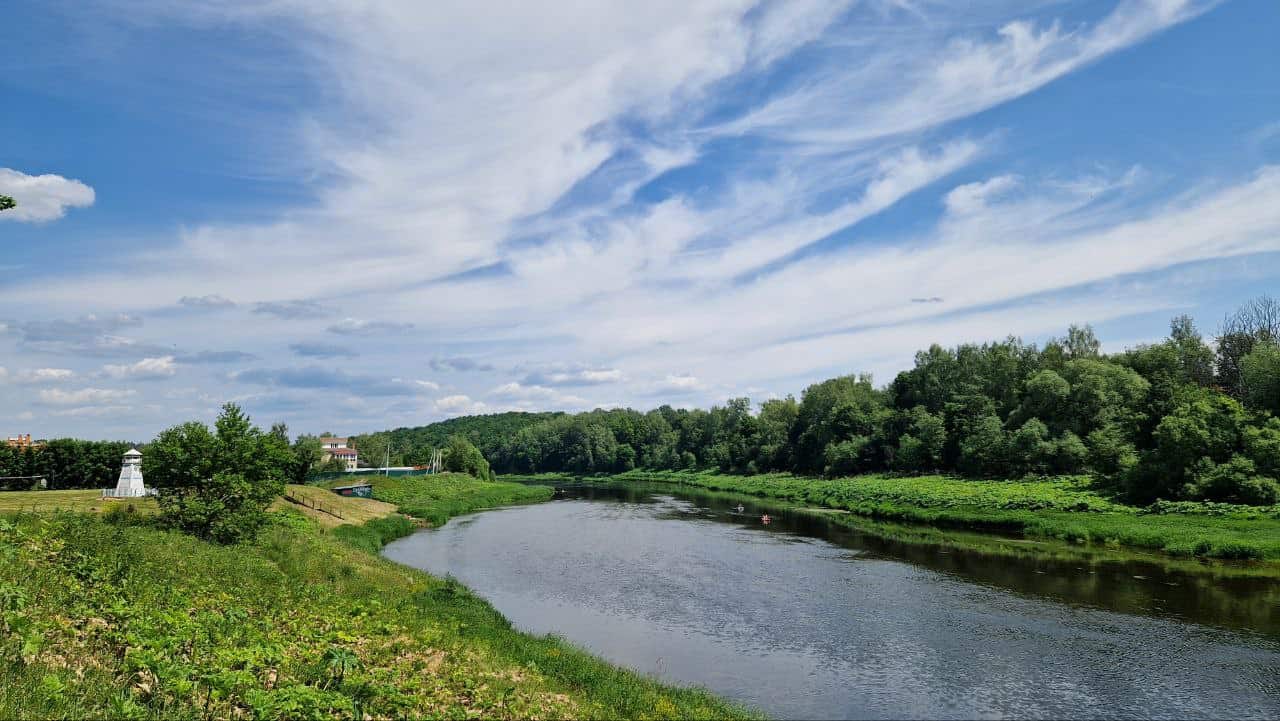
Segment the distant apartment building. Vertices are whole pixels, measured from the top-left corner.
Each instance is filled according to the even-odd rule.
[[[20,435],[7,437],[7,447],[20,450],[27,449],[40,449],[45,445],[43,441],[32,441],[31,434],[18,434]]]
[[[345,464],[347,470],[356,470],[358,461],[358,454],[355,448],[348,446],[348,438],[328,437],[321,437],[320,441],[325,463],[334,458],[341,459]]]

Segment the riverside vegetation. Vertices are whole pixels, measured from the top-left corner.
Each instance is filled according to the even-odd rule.
[[[1090,327],[1071,327],[1065,337],[1038,346],[1015,339],[945,349],[936,345],[917,353],[914,366],[878,388],[867,375],[847,375],[811,385],[800,396],[767,400],[755,411],[746,397],[709,409],[602,410],[544,418],[520,414],[492,418],[467,437],[488,450],[488,459],[496,473],[615,473],[633,470],[713,470],[742,476],[784,471],[806,476],[843,477],[870,473],[937,474],[990,479],[1089,474],[1100,489],[1128,503],[1144,506],[1157,501],[1199,501],[1265,506],[1280,502],[1280,302],[1266,297],[1250,302],[1226,320],[1210,346],[1189,317],[1174,318],[1165,341],[1104,355]],[[396,438],[430,437],[429,428],[396,431]]]
[[[1017,533],[1027,536],[1109,547],[1125,546],[1157,551],[1174,556],[1267,561],[1254,571],[1280,576],[1280,506],[1259,507],[1209,503],[1169,502],[1140,507],[1119,503],[1098,492],[1089,477],[1060,477],[1014,481],[988,481],[932,475],[908,477],[873,475],[832,479],[809,478],[783,474],[739,476],[710,472],[636,471],[592,479],[607,482],[662,482],[777,499],[790,504],[832,508],[875,519],[920,523],[950,528]],[[550,475],[513,477],[548,482],[568,477]]]
[[[221,546],[120,515],[24,515],[0,519],[0,646],[7,662],[0,666],[0,718],[197,718],[472,717],[550,718],[741,717],[749,715],[702,692],[666,687],[593,658],[560,641],[518,633],[486,603],[462,587],[398,565],[354,547],[293,511],[278,511],[252,542]]]
[[[485,602],[451,580],[440,580],[375,555],[386,541],[407,534],[421,524],[497,504],[546,499],[551,490],[454,474],[371,480],[382,499],[397,498],[415,519],[374,506],[365,525],[327,528],[263,490],[283,491],[293,463],[281,433],[260,431],[234,406],[226,406],[213,431],[195,422],[163,432],[150,449],[173,467],[148,474],[160,487],[159,502],[115,503],[107,513],[18,511],[0,515],[0,681],[0,718],[262,718],[718,718],[752,717],[751,713],[696,689],[672,688],[596,659],[561,641],[521,634]],[[42,491],[24,497],[60,498],[67,508],[92,506],[82,491]],[[231,461],[252,450],[270,461],[230,468]],[[347,511],[362,501],[341,499]]]

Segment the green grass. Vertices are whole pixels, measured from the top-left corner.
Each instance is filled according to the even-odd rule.
[[[29,512],[51,512],[61,510],[83,512],[101,512],[119,508],[127,509],[131,506],[138,513],[153,513],[158,509],[154,498],[110,499],[102,498],[100,489],[78,490],[5,491],[0,493],[0,513]]]
[[[426,521],[433,525],[442,525],[451,517],[486,508],[548,500],[554,494],[551,488],[517,483],[481,481],[467,474],[443,473],[444,474],[395,477],[371,475],[330,481],[321,485],[329,488],[357,483],[369,483],[373,485],[374,499],[397,505],[400,512]]]
[[[703,472],[634,471],[610,477],[619,481],[649,481],[677,483],[709,490],[733,492],[778,499],[792,504],[833,508],[872,518],[946,527],[1012,533],[1092,545],[1148,549],[1179,557],[1280,560],[1280,508],[1226,507],[1222,504],[1164,504],[1149,510],[1117,503],[1093,488],[1086,476],[1008,481],[972,480],[943,476],[898,477],[874,475],[835,479],[816,479],[783,474],[737,476]]]
[[[491,606],[459,585],[389,562],[344,540],[346,532],[327,530],[292,509],[273,512],[273,521],[254,543],[219,547],[176,532],[159,530],[137,515],[23,514],[0,518],[0,672],[0,718],[329,718],[334,717],[683,718],[746,717],[748,713],[699,690],[672,688],[600,661],[558,640],[517,633]],[[457,495],[446,499],[449,510],[462,507]],[[380,543],[390,526],[367,537]],[[406,523],[388,517],[373,524]]]

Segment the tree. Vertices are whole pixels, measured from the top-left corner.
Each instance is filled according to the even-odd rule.
[[[266,433],[254,426],[237,405],[229,403],[224,405],[212,431],[200,422],[188,422],[162,431],[143,457],[144,474],[150,484],[158,489],[158,500],[166,524],[197,536],[222,543],[231,543],[252,538],[265,522],[267,506],[282,493],[294,459],[286,442],[277,433]]]
[[[929,413],[923,406],[916,406],[909,413],[908,432],[900,437],[897,452],[894,457],[894,465],[902,470],[913,471],[937,470],[942,464],[942,455],[946,441],[945,421],[941,415]]]
[[[1274,415],[1280,415],[1280,346],[1272,342],[1262,342],[1257,344],[1249,354],[1243,358],[1240,365],[1241,397],[1246,406],[1254,410],[1269,412]]]
[[[12,197],[4,195],[0,195],[0,211],[8,210],[17,206],[16,202]]]
[[[289,475],[290,479],[293,483],[302,484],[306,483],[308,475],[320,465],[323,457],[322,447],[320,439],[313,436],[301,435],[292,444],[291,451],[293,456]],[[345,463],[339,459],[333,458],[343,467],[338,470],[345,470]]]
[[[450,437],[443,454],[444,469],[453,472],[466,473],[480,479],[488,479],[490,474],[490,466],[478,448],[462,435],[455,435]]]
[[[1243,396],[1242,377],[1242,360],[1253,351],[1255,344],[1280,342],[1280,301],[1264,295],[1246,303],[1225,318],[1220,328],[1217,340],[1216,367],[1216,382],[1228,393],[1238,398]]]

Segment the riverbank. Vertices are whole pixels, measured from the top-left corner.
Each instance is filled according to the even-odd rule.
[[[0,717],[229,718],[385,717],[642,718],[743,718],[747,713],[702,691],[669,687],[601,661],[561,641],[519,633],[487,603],[459,585],[386,561],[368,549],[393,530],[413,531],[416,523],[398,514],[328,530],[295,508],[280,508],[255,542],[222,547],[158,528],[141,514],[29,513],[0,517],[0,650],[12,661],[0,666]],[[403,495],[424,518],[441,519],[460,512],[550,495],[515,484],[436,478],[437,488],[428,491],[414,482],[385,485],[378,493]]]
[[[835,509],[871,519],[923,524],[939,528],[1016,534],[1031,538],[1055,539],[1083,546],[1106,548],[1135,548],[1179,558],[1203,558],[1259,561],[1264,572],[1280,575],[1280,507],[1259,508],[1226,506],[1222,504],[1174,504],[1156,509],[1143,509],[1118,503],[1095,491],[1085,477],[1063,477],[1040,480],[1004,481],[973,480],[942,476],[893,477],[874,475],[835,479],[804,478],[786,474],[735,476],[705,472],[635,471],[598,478],[618,482],[659,482],[774,499],[790,504]],[[569,476],[506,476],[511,480],[551,481]]]

